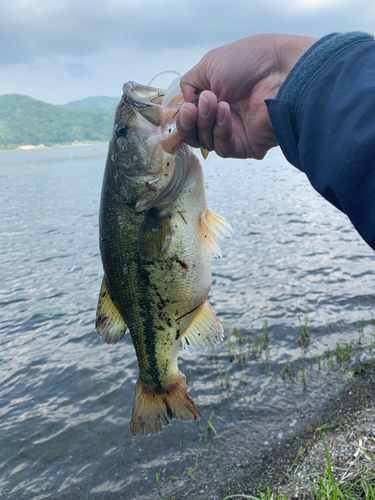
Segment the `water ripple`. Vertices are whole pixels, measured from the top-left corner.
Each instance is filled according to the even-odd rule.
[[[212,154],[204,164],[209,207],[227,218],[236,232],[231,240],[220,240],[224,258],[212,261],[213,286],[208,300],[225,326],[226,342],[209,353],[195,358],[181,352],[179,365],[188,378],[189,390],[203,415],[201,424],[173,423],[160,435],[144,440],[133,440],[129,427],[138,368],[129,333],[117,346],[102,345],[94,329],[96,304],[103,272],[98,247],[98,211],[106,145],[86,149],[65,148],[45,150],[42,156],[36,151],[0,154],[0,171],[4,196],[0,201],[1,236],[0,319],[0,440],[3,448],[0,460],[0,490],[11,500],[27,499],[86,498],[126,491],[127,498],[154,499],[155,473],[165,469],[166,482],[169,475],[184,478],[197,453],[203,462],[211,463],[211,445],[201,437],[213,410],[218,439],[214,443],[215,452],[224,458],[221,465],[261,453],[265,441],[272,443],[292,430],[288,424],[296,420],[302,427],[301,411],[312,411],[341,384],[347,375],[339,371],[332,373],[329,380],[317,369],[310,369],[308,390],[300,383],[281,383],[280,372],[290,360],[298,370],[337,345],[357,338],[362,327],[369,339],[373,333],[371,311],[375,311],[374,282],[374,255],[354,231],[347,219],[314,192],[302,174],[290,167],[276,149],[263,162],[223,160]],[[256,336],[262,334],[267,320],[269,350],[254,354]],[[312,340],[306,353],[298,343],[306,314]],[[245,364],[238,364],[239,344],[232,332],[243,331]],[[230,391],[226,387],[226,374],[230,381]]]

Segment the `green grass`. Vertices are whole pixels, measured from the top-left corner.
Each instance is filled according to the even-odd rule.
[[[211,431],[213,432],[216,437],[217,433],[217,432],[213,425],[211,421],[214,414],[213,410],[208,420],[207,425],[208,432],[210,435]]]
[[[308,387],[306,376],[305,365],[306,364],[302,363],[302,381],[305,389],[306,388]]]
[[[358,480],[354,482],[350,481],[343,484],[337,483],[334,478],[328,451],[322,430],[320,428],[320,431],[325,451],[327,463],[327,470],[326,474],[313,474],[309,477],[315,476],[318,483],[313,485],[315,498],[318,500],[332,500],[345,499],[349,500],[362,499],[371,500],[375,499],[375,480],[372,473],[367,477],[364,475]],[[366,455],[373,461],[375,460],[364,450],[363,450]],[[353,492],[355,488],[357,491]]]
[[[187,476],[191,479],[194,480],[196,479],[194,475],[195,470],[197,469],[198,464],[198,460],[199,458],[197,454],[195,461],[195,466],[193,467],[189,467],[187,471],[186,472]]]
[[[236,365],[241,369],[247,362],[258,358],[266,360],[268,364],[268,375],[273,377],[276,373],[285,382],[302,383],[304,389],[308,388],[310,384],[307,362],[310,364],[310,373],[316,367],[320,370],[325,368],[325,376],[330,377],[333,371],[340,369],[346,373],[348,372],[348,363],[352,362],[353,358],[359,358],[358,348],[362,347],[364,353],[369,348],[370,366],[375,365],[375,358],[373,348],[375,352],[375,316],[371,313],[371,320],[366,320],[362,316],[355,330],[359,332],[359,339],[341,343],[337,342],[335,347],[329,347],[323,352],[318,355],[308,351],[312,348],[311,343],[312,337],[308,322],[308,312],[298,316],[300,335],[296,342],[302,347],[304,352],[308,352],[309,359],[305,363],[292,364],[291,355],[287,355],[287,364],[277,369],[278,364],[271,363],[270,342],[268,320],[264,320],[261,328],[253,332],[236,330],[225,342],[227,352],[224,360],[219,365],[217,355],[215,350],[215,369],[219,371],[220,391],[226,390],[228,394],[234,394],[239,396],[236,390],[237,384],[237,374]],[[250,383],[246,373],[242,373],[239,380],[246,385]],[[365,337],[371,343],[367,346],[363,345]],[[211,351],[208,355],[208,359],[212,360],[213,356]],[[190,377],[192,382],[192,376],[189,371]]]
[[[228,392],[230,389],[230,378],[228,372],[227,373],[226,361],[224,360],[225,377],[226,378],[227,388]]]
[[[297,340],[297,344],[301,345],[302,347],[307,348],[310,342],[310,333],[308,327],[308,313],[304,313],[304,324],[302,324],[301,316],[299,314],[298,318],[301,330],[301,337]]]
[[[287,358],[287,363],[285,367],[283,367],[282,371],[281,369],[280,376],[284,382],[287,376],[291,379],[293,379],[295,375],[295,371],[294,367],[290,362],[290,356],[288,353]]]
[[[317,474],[312,474],[305,477],[314,477],[316,480],[313,486],[313,492],[315,500],[375,500],[375,479],[373,473],[362,474],[360,478],[354,482],[350,480],[342,484],[335,481],[328,451],[322,430],[323,429],[319,429],[322,439],[325,451],[327,464],[327,468],[326,472]],[[267,493],[259,492],[259,497],[243,494],[236,494],[227,496],[222,500],[229,500],[233,498],[239,498],[257,500],[288,500],[284,493],[273,495],[268,486],[266,492]],[[375,459],[362,448],[360,449],[369,457],[372,462],[375,462]],[[302,491],[300,497],[298,494],[298,498],[306,498]],[[295,493],[292,497],[295,498]],[[312,498],[310,495],[308,498]]]
[[[212,418],[214,414],[214,412],[213,410],[207,422],[207,424],[206,428],[203,429],[201,439],[199,440],[203,440],[209,438],[207,437],[213,434],[216,436],[217,436],[217,432],[213,424],[212,423]]]

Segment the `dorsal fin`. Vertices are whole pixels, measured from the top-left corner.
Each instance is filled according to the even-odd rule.
[[[98,334],[102,341],[111,344],[117,343],[125,334],[127,327],[115,303],[112,298],[106,278],[104,275],[101,287],[98,303],[96,314],[96,329]]]
[[[187,329],[182,336],[182,345],[185,350],[192,354],[196,354],[205,352],[214,344],[219,344],[224,338],[223,328],[220,321],[212,310],[211,307],[207,301],[204,301],[198,308],[192,320]]]

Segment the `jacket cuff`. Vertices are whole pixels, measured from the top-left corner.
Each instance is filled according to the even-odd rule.
[[[357,31],[348,33],[333,33],[322,38],[309,48],[292,69],[280,88],[275,100],[287,101],[292,128],[296,135],[295,121],[296,110],[299,99],[305,87],[320,70],[335,56],[343,50],[357,43],[365,41],[374,40],[373,35]]]
[[[303,171],[300,161],[298,146],[299,135],[296,123],[297,108],[301,96],[305,88],[323,67],[334,57],[339,53],[351,46],[364,41],[370,41],[374,40],[374,36],[363,32],[352,32],[348,33],[333,33],[322,38],[309,48],[292,69],[281,86],[275,99],[269,99],[265,100],[274,130],[279,144],[287,160],[297,168]]]

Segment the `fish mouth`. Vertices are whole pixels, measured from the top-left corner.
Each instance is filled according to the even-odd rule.
[[[157,106],[162,104],[162,101],[165,94],[166,90],[161,88],[146,86],[133,81],[129,81],[123,85],[123,92],[124,96],[128,99],[129,104],[137,108]]]
[[[164,152],[173,156],[175,163],[173,173],[169,178],[169,182],[159,187],[157,182],[161,181],[164,173],[162,167],[157,171],[152,171],[139,174],[126,174],[127,179],[140,183],[147,183],[153,192],[151,198],[143,197],[137,201],[135,207],[137,211],[148,210],[159,205],[165,204],[175,200],[191,177],[188,168],[190,156],[189,148],[183,142],[175,126],[176,118],[180,108],[184,101],[182,92],[179,84],[180,79],[176,78],[167,90],[154,87],[141,85],[132,81],[125,83],[123,87],[123,98],[126,104],[132,107],[137,114],[159,130],[153,130],[153,135],[159,132],[161,138],[156,142],[163,148]]]
[[[183,95],[179,83],[179,78],[176,78],[172,83],[168,89],[164,89],[142,85],[131,80],[123,85],[123,95],[130,101],[129,104],[138,108],[158,106],[166,106],[170,108],[178,108],[184,103]]]
[[[123,98],[127,105],[132,107],[148,121],[155,126],[160,126],[175,122],[179,109],[184,102],[183,95],[179,85],[179,78],[176,78],[168,89],[163,89],[141,85],[133,81],[126,82],[123,86]]]

